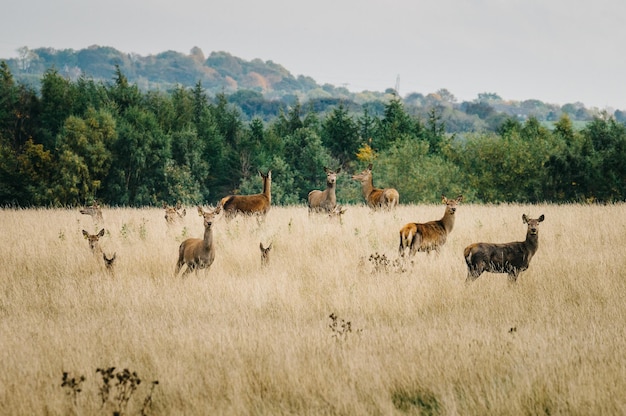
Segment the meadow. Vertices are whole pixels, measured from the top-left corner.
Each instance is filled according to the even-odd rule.
[[[213,225],[217,251],[212,268],[183,278],[174,276],[179,244],[187,237],[203,237],[202,220],[193,206],[180,223],[166,225],[163,209],[104,208],[101,224],[73,209],[1,209],[0,276],[0,414],[15,415],[210,415],[555,415],[626,414],[626,336],[626,205],[477,205],[461,203],[457,210],[455,227],[440,253],[419,253],[409,262],[398,262],[398,232],[405,223],[440,219],[445,205],[400,205],[394,212],[373,212],[365,206],[350,205],[341,219],[309,214],[304,206],[273,207],[264,222],[240,217],[228,222],[220,215]],[[465,283],[467,272],[462,253],[469,243],[521,241],[526,235],[521,215],[546,216],[539,228],[539,251],[515,284],[508,282],[506,275],[486,273],[470,285]],[[117,254],[113,274],[104,269],[102,257],[92,255],[81,231],[96,234],[102,227],[106,231],[99,244],[107,255]],[[262,268],[259,244],[271,244],[270,263]]]

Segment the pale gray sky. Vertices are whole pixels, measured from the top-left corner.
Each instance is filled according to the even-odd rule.
[[[91,45],[110,46],[124,52],[148,55],[170,50],[187,53],[196,45],[208,56],[213,51],[225,51],[246,60],[259,59],[280,64],[293,74],[310,76],[318,82],[345,86],[352,91],[372,90],[379,91],[395,86],[398,78],[401,96],[414,91],[427,94],[445,87],[461,101],[475,99],[481,92],[493,92],[508,100],[536,99],[555,104],[582,102],[588,107],[626,109],[626,1],[620,0],[320,0],[309,2],[283,0],[21,0],[4,3],[0,17],[0,58],[17,57],[17,48],[24,46],[33,49],[41,47],[82,49]]]

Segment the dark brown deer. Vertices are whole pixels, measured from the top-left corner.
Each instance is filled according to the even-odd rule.
[[[262,266],[266,266],[269,265],[270,257],[270,252],[272,248],[272,243],[269,244],[268,247],[264,247],[262,242],[261,241],[259,248],[260,246],[261,258],[261,262]]]
[[[324,191],[318,190],[313,190],[308,193],[308,201],[309,213],[316,212],[330,213],[335,207],[337,203],[336,198],[336,184],[337,176],[340,172],[342,168],[339,168],[335,171],[331,170],[324,166],[324,170],[326,174],[326,188]]]
[[[352,179],[360,182],[362,186],[362,192],[368,206],[374,210],[381,209],[385,209],[389,210],[395,208],[399,203],[399,194],[397,190],[393,188],[380,189],[373,186],[372,163],[367,168],[360,173],[352,176]]]
[[[175,206],[169,206],[164,201],[163,206],[165,213],[165,219],[168,224],[173,224],[177,221],[181,221],[186,214],[186,209],[183,209],[180,203]]]
[[[230,219],[239,214],[265,216],[270,209],[271,205],[271,171],[270,169],[266,175],[261,172],[258,172],[263,181],[263,192],[259,194],[249,195],[230,195],[222,198],[219,205],[224,211],[225,218]]]
[[[195,238],[189,238],[183,241],[179,247],[179,256],[175,270],[176,277],[185,263],[187,267],[182,276],[184,277],[188,274],[193,271],[197,273],[199,269],[209,269],[215,258],[215,247],[213,237],[212,223],[217,214],[221,211],[221,206],[217,206],[217,208],[206,211],[197,205],[198,213],[203,218],[204,230],[204,235],[203,239]]]
[[[468,268],[467,283],[476,280],[483,272],[500,273],[507,273],[509,281],[514,282],[517,280],[519,273],[528,269],[531,260],[537,251],[538,247],[538,229],[539,223],[544,221],[545,216],[543,215],[536,219],[531,219],[524,213],[522,219],[524,224],[527,224],[526,241],[505,243],[474,243],[468,246],[464,250],[464,257]]]
[[[455,199],[448,199],[442,194],[442,201],[446,206],[443,217],[439,220],[422,223],[409,223],[402,227],[400,231],[400,237],[399,252],[400,256],[404,256],[407,249],[409,250],[409,255],[412,256],[419,251],[428,253],[433,250],[439,252],[440,248],[446,243],[447,237],[453,229],[456,217],[455,213],[458,205],[462,200],[464,196],[460,195]]]
[[[96,234],[89,234],[86,230],[82,230],[82,233],[85,239],[88,240],[89,246],[91,250],[94,254],[98,254],[102,252],[102,250],[99,245],[99,239],[104,236],[105,232],[105,229],[103,228]]]
[[[80,213],[82,214],[91,216],[94,222],[98,223],[103,221],[103,217],[101,209],[99,203],[95,200],[94,200],[91,206],[80,209]]]
[[[112,257],[108,258],[106,254],[104,252],[102,253],[104,264],[106,269],[109,273],[114,274],[114,265],[116,258],[116,253],[113,253]]]

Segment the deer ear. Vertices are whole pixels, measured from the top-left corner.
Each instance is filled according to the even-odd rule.
[[[448,201],[444,194],[441,195],[442,201],[443,204],[447,204],[447,200]]]
[[[197,206],[197,208],[199,216],[204,216],[204,214],[202,208],[199,206]]]
[[[371,171],[373,167],[373,164],[371,163],[369,164],[367,169]]]
[[[85,239],[87,239],[89,235],[89,234],[86,230],[82,230],[82,233]]]
[[[523,219],[523,223],[525,224],[528,223],[528,218],[526,214],[523,214],[522,219]]]
[[[103,235],[104,237],[105,231],[104,227],[103,230],[102,228],[98,234],[98,236],[102,237]]]
[[[461,202],[463,199],[463,195],[459,195],[457,198],[457,202]]]
[[[264,249],[262,242],[260,242],[259,246],[261,251],[265,250]]]
[[[539,222],[543,222],[545,218],[546,217],[542,214],[538,219]]]
[[[334,172],[337,174],[339,174],[341,172],[341,168],[339,168]]]

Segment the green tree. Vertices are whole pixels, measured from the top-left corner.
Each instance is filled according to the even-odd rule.
[[[74,107],[76,100],[76,91],[70,80],[61,76],[55,69],[52,68],[46,71],[42,80],[41,93],[41,112],[40,117],[41,131],[39,141],[47,148],[54,149],[56,146],[56,139],[63,126],[66,119],[74,113]]]
[[[590,140],[595,153],[592,164],[592,182],[590,192],[592,197],[604,201],[624,200],[626,196],[626,126],[618,122],[613,118],[605,114],[601,117],[595,117],[582,131],[583,136]]]
[[[171,137],[161,130],[155,116],[141,107],[133,106],[127,108],[123,117],[117,119],[117,133],[118,137],[113,146],[113,162],[111,166],[103,198],[113,204],[140,206],[156,204],[164,200],[167,195],[165,176],[167,163],[171,158]]]
[[[322,141],[324,145],[339,162],[342,165],[351,160],[354,160],[354,156],[358,151],[360,145],[359,126],[349,115],[347,110],[341,103],[328,115],[322,124]]]
[[[388,102],[385,107],[385,112],[383,118],[379,120],[373,140],[372,146],[378,151],[385,150],[394,142],[402,137],[417,137],[421,129],[421,125],[417,120],[413,120],[409,114],[405,110],[401,100],[396,97]]]
[[[54,186],[54,194],[57,199],[55,202],[63,205],[84,203],[95,198],[97,193],[108,174],[112,160],[111,149],[116,138],[116,124],[111,114],[106,110],[97,111],[92,108],[87,111],[84,117],[71,116],[67,118],[56,142],[60,153],[59,167],[60,173]]]

